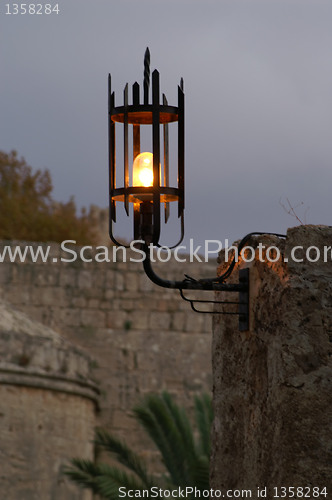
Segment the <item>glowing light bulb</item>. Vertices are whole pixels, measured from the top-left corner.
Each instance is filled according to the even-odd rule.
[[[153,186],[153,157],[152,153],[148,152],[143,152],[136,157],[133,164],[133,186],[141,186],[146,187]]]

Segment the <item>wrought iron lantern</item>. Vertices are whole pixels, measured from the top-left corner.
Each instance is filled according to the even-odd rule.
[[[116,221],[116,202],[123,201],[126,213],[129,217],[129,204],[133,203],[134,240],[142,240],[148,244],[159,245],[161,213],[161,203],[164,203],[164,215],[166,224],[169,217],[169,206],[170,202],[178,201],[178,216],[181,221],[181,237],[176,246],[182,241],[184,230],[183,218],[184,204],[184,102],[183,79],[178,88],[178,106],[169,106],[165,94],[160,104],[159,73],[156,69],[152,75],[152,104],[149,100],[150,72],[150,54],[147,48],[144,60],[144,100],[140,103],[140,86],[136,81],[132,88],[132,104],[129,104],[127,83],[124,90],[124,106],[115,107],[115,96],[111,89],[111,78],[109,74],[109,144],[110,200],[110,237],[115,244],[119,244],[113,233],[113,225]],[[178,130],[177,186],[170,187],[169,162],[169,125],[173,122],[177,122]],[[123,123],[123,169],[124,187],[116,187],[116,137],[115,133],[116,123]],[[152,152],[141,152],[141,127],[152,125]],[[132,172],[129,172],[129,126],[132,126],[132,149],[133,165]],[[161,125],[163,129],[163,149],[161,149],[160,133]],[[163,156],[163,168],[160,162]]]
[[[181,237],[176,246],[182,241],[184,230],[183,218],[184,208],[184,97],[183,78],[178,87],[178,106],[170,106],[164,94],[160,103],[159,72],[155,69],[152,74],[152,102],[149,102],[150,70],[150,54],[147,48],[144,60],[144,93],[143,102],[140,101],[140,88],[137,82],[132,86],[132,104],[129,103],[127,83],[124,90],[124,102],[122,106],[115,106],[115,96],[111,88],[111,78],[109,74],[109,167],[110,189],[110,237],[116,245],[120,245],[113,233],[113,227],[116,222],[117,202],[123,202],[126,215],[130,215],[130,204],[133,204],[133,239],[142,241],[142,249],[145,253],[144,269],[148,277],[156,284],[163,287],[178,289],[182,297],[190,302],[192,309],[197,312],[207,312],[197,309],[196,303],[207,303],[237,304],[238,308],[236,312],[227,311],[220,314],[235,314],[239,316],[239,330],[248,330],[249,312],[249,269],[239,270],[239,283],[223,283],[230,275],[235,265],[234,260],[224,275],[214,278],[197,280],[187,276],[181,281],[166,280],[156,275],[152,268],[148,249],[149,245],[159,246],[161,219],[161,204],[164,204],[164,218],[166,224],[169,217],[169,204],[176,201],[181,225]],[[184,290],[211,290],[238,293],[238,301],[213,301],[188,299],[184,294]],[[169,134],[168,126],[171,122],[177,122],[177,186],[170,186]],[[116,161],[116,123],[123,124],[123,186],[117,187],[116,180],[119,176]],[[152,152],[141,152],[141,127],[150,126],[152,130]],[[132,162],[129,161],[129,127],[132,127]],[[241,242],[243,247],[250,235]],[[161,126],[163,140],[161,149]],[[129,170],[129,163],[134,167]]]

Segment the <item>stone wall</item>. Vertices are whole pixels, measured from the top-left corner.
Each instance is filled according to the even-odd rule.
[[[82,352],[69,344],[52,330],[34,321],[0,301],[0,433],[1,437],[0,456],[0,497],[5,500],[38,500],[43,499],[64,500],[91,500],[90,492],[82,493],[63,476],[62,470],[73,456],[78,456],[93,460],[94,453],[92,441],[95,423],[95,415],[98,402],[98,390],[96,385],[91,379],[91,360]]]
[[[257,250],[255,261],[250,264],[240,263],[241,267],[250,267],[250,330],[239,333],[236,320],[226,316],[217,316],[214,325],[213,350],[213,370],[215,417],[213,433],[214,448],[211,471],[211,487],[219,489],[252,489],[253,498],[257,498],[257,487],[268,487],[268,498],[272,498],[273,487],[290,486],[331,488],[332,406],[331,366],[332,316],[332,262],[310,262],[305,259],[305,251],[309,246],[316,246],[323,257],[323,245],[332,246],[332,228],[321,226],[299,226],[288,231],[286,241],[273,237],[266,236],[252,241],[253,245],[278,246],[282,257],[274,263],[259,262]],[[295,246],[302,246],[304,250],[296,249],[296,259],[304,258],[304,262],[295,262],[290,253]],[[311,249],[310,258],[315,259],[316,251]]]
[[[31,317],[52,328],[74,345],[84,349],[94,358],[94,376],[101,386],[100,409],[98,423],[123,436],[138,451],[149,447],[131,416],[130,410],[144,394],[166,389],[177,397],[178,402],[190,407],[194,394],[211,390],[211,315],[198,315],[190,309],[190,305],[182,300],[177,291],[160,288],[150,282],[143,272],[141,263],[128,262],[131,254],[127,254],[127,262],[122,262],[119,254],[116,262],[105,263],[76,261],[71,263],[60,262],[61,255],[67,259],[71,256],[61,251],[59,245],[52,245],[48,262],[31,262],[31,258],[22,263],[17,259],[12,264],[8,258],[0,264],[0,296]],[[185,272],[194,277],[215,276],[215,265],[194,263],[185,265],[175,262],[157,265],[157,272],[169,279],[181,279]],[[18,243],[22,249],[29,243],[18,242],[2,243],[0,253],[7,243],[13,248]],[[148,460],[154,461],[154,453],[146,453]],[[84,255],[87,259],[93,252],[86,251]]]

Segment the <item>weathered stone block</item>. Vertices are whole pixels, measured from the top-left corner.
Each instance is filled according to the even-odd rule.
[[[149,326],[149,315],[148,311],[135,311],[135,310],[131,312],[129,316],[129,321],[130,319],[132,326],[130,326],[134,329],[143,330],[147,330]]]
[[[81,288],[91,288],[93,283],[93,279],[92,272],[89,270],[82,270],[78,272],[78,287]]]
[[[189,311],[186,315],[185,330],[187,332],[197,332],[202,331],[204,324],[204,315],[202,314],[197,313],[193,311]]]
[[[171,316],[169,313],[165,312],[153,312],[150,314],[149,327],[150,329],[156,331],[160,329],[164,330],[168,330],[170,328],[171,320]]]
[[[81,322],[82,325],[90,326],[90,325],[96,328],[100,328],[98,327],[104,328],[106,325],[106,313],[97,309],[82,309],[84,310],[80,310]]]
[[[171,323],[172,327],[173,330],[178,331],[185,331],[185,327],[186,313],[182,312],[174,312],[171,317],[172,317]]]
[[[153,284],[145,274],[140,273],[139,276],[139,290],[143,292],[151,292],[153,289],[155,285]]]
[[[86,308],[89,300],[81,296],[79,297],[72,297],[70,301],[70,305],[74,308]]]
[[[63,323],[64,325],[73,326],[79,326],[81,323],[81,318],[80,309],[74,308],[61,308],[59,312],[59,321]]]
[[[137,273],[131,272],[127,272],[124,277],[125,281],[126,289],[127,290],[131,292],[137,292],[138,288],[138,278]]]
[[[70,266],[61,265],[60,270],[59,285],[65,287],[76,287],[77,285],[77,281],[78,275],[77,270],[69,267]]]
[[[125,322],[127,318],[127,314],[123,311],[119,310],[118,311],[114,311],[107,313],[106,327],[108,328],[117,329],[123,329],[125,326]]]
[[[125,288],[124,276],[122,273],[118,272],[116,273],[115,274],[115,289],[118,291],[123,291]]]

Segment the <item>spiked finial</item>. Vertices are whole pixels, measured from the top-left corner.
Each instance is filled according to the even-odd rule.
[[[148,47],[147,47],[145,52],[144,61],[144,104],[148,104],[148,97],[150,81],[150,52]]]

